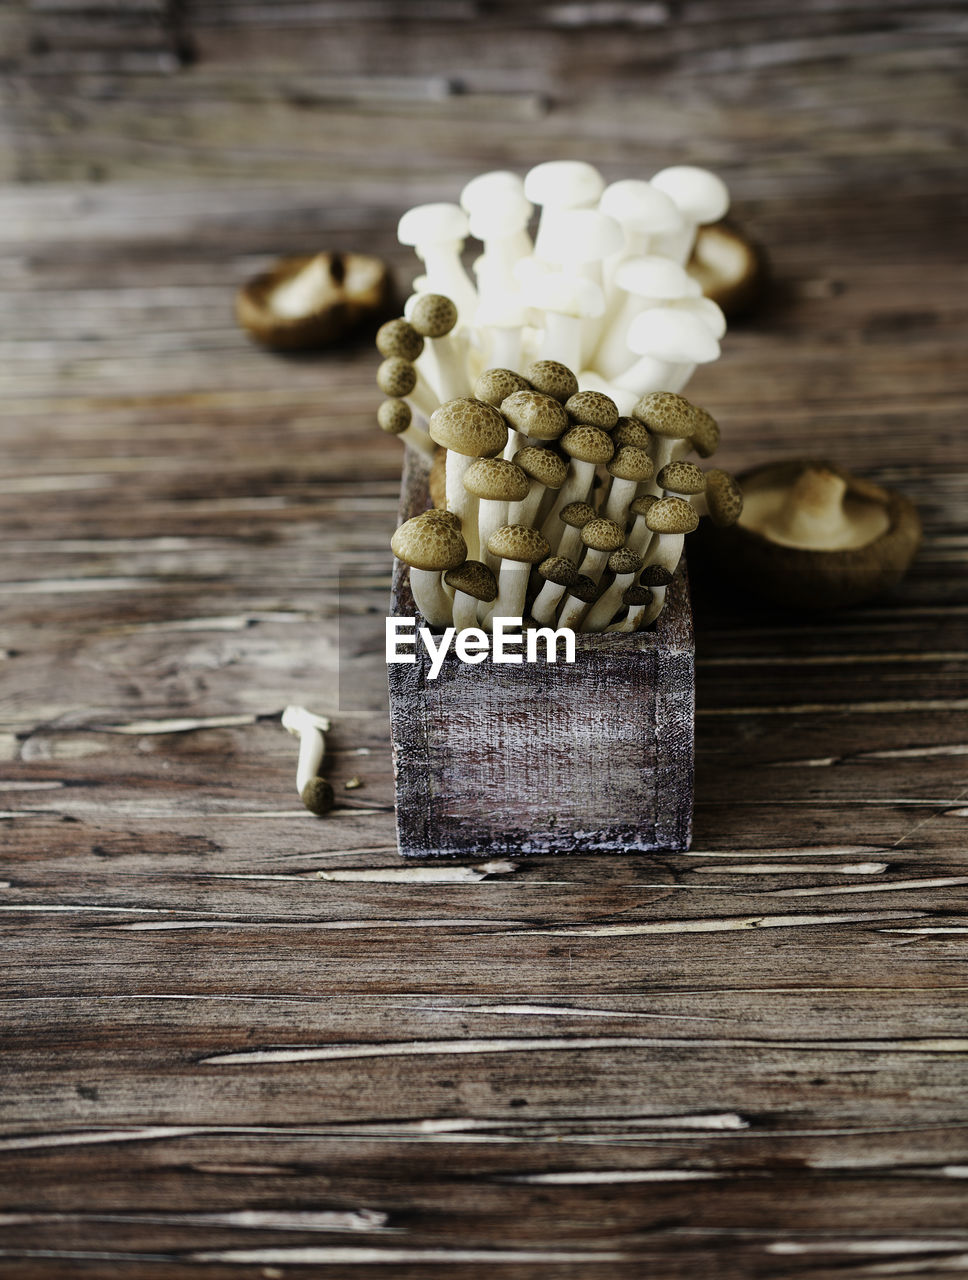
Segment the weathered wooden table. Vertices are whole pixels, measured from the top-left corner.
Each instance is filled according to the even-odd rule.
[[[0,1275],[18,1277],[500,1276],[504,1277],[941,1275],[968,1267],[968,1037],[965,1029],[966,743],[966,347],[964,5],[717,3],[347,5],[143,4],[122,13],[55,0],[6,7],[8,183],[0,193],[3,598],[0,823],[4,961],[0,1159]],[[737,219],[769,247],[776,279],[769,304],[727,338],[723,361],[695,377],[691,393],[722,420],[727,468],[796,452],[823,453],[912,495],[924,514],[927,542],[906,585],[870,608],[806,621],[701,595],[697,600],[697,835],[690,855],[518,860],[489,867],[403,866],[395,852],[382,639],[401,454],[373,425],[375,354],[364,344],[315,359],[276,358],[253,349],[231,321],[232,289],[277,253],[360,247],[410,269],[393,229],[408,202],[453,196],[475,171],[578,153],[618,178],[686,158],[721,170],[734,191]],[[293,791],[295,747],[278,722],[289,700],[329,713],[337,809],[324,821],[305,813]]]

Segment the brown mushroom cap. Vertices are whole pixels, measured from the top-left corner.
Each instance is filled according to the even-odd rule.
[[[549,395],[533,390],[517,390],[500,403],[500,410],[510,425],[523,435],[540,440],[555,440],[570,426],[567,414],[558,401]]]
[[[577,460],[592,463],[597,465],[607,463],[615,453],[615,447],[610,435],[598,428],[582,425],[571,428],[561,439],[561,448],[571,457]]]
[[[476,560],[466,560],[459,566],[448,570],[443,574],[445,583],[457,591],[460,591],[488,604],[497,597],[497,581],[491,569],[485,564]]]
[[[617,479],[641,482],[650,480],[654,473],[654,464],[650,455],[643,450],[631,445],[626,445],[620,447],[607,465],[608,472]]]
[[[481,499],[493,501],[522,501],[530,491],[530,479],[523,469],[513,461],[495,457],[480,457],[471,463],[464,475],[464,487],[468,492]]]
[[[709,517],[716,526],[726,528],[736,523],[742,513],[744,502],[742,489],[733,476],[719,468],[711,468],[705,473],[706,485],[706,503]]]
[[[377,371],[376,379],[378,387],[389,397],[402,397],[407,395],[416,387],[417,371],[412,363],[400,357],[389,357],[382,362]]]
[[[529,384],[523,376],[513,371],[502,368],[491,368],[481,373],[474,385],[474,397],[496,407],[500,407],[502,401],[515,392],[529,389]]]
[[[381,403],[377,412],[377,421],[381,429],[393,435],[398,435],[406,431],[411,424],[412,418],[412,412],[405,400],[397,398],[390,398]]]
[[[691,439],[692,445],[695,451],[700,457],[705,458],[711,457],[718,447],[720,439],[720,430],[717,422],[708,411],[697,406],[693,406],[694,422],[694,427]]]
[[[498,529],[488,538],[487,547],[488,552],[500,558],[532,564],[537,563],[549,557],[550,547],[545,538],[535,529],[521,525],[507,525]]]
[[[563,586],[568,586],[575,581],[577,574],[577,565],[571,560],[566,557],[550,556],[537,565],[537,571],[544,580]]]
[[[387,313],[392,288],[387,265],[373,256],[351,253],[325,253],[316,255],[279,259],[269,269],[245,283],[236,293],[235,310],[238,323],[259,343],[274,350],[318,349],[333,344],[368,322],[374,322]],[[281,315],[272,308],[272,297],[278,289],[293,280],[315,262],[322,264],[325,283],[309,312],[295,317]]]
[[[636,498],[630,503],[629,510],[632,515],[645,517],[653,504],[659,500],[657,496],[650,494],[644,494]]]
[[[455,452],[469,456],[482,457],[494,456],[502,451],[507,443],[508,435],[507,425],[499,410],[476,399],[458,398],[439,406],[431,415],[428,425],[429,434],[435,442]]]
[[[405,318],[400,317],[385,322],[377,332],[375,341],[378,350],[385,358],[398,357],[412,362],[416,360],[423,351],[424,339]]]
[[[703,530],[699,545],[704,556],[724,578],[741,581],[744,588],[790,609],[817,610],[848,606],[864,601],[896,585],[908,568],[921,541],[921,523],[915,506],[903,495],[863,479],[828,461],[796,458],[753,469],[738,477],[746,501],[740,521],[728,528]],[[877,520],[864,519],[868,531],[880,529],[863,544],[836,549],[814,549],[780,544],[746,523],[751,508],[754,521],[767,496],[778,491],[789,493],[808,469],[829,473],[843,481],[845,516],[875,507]]]
[[[666,587],[672,582],[674,575],[670,570],[659,564],[646,565],[641,575],[641,582],[648,587]]]
[[[527,367],[524,376],[533,388],[546,394],[563,403],[578,391],[578,382],[573,372],[560,362],[549,360],[540,360]]]
[[[438,518],[428,518],[424,515],[408,520],[395,531],[391,540],[391,548],[395,556],[414,568],[432,571],[440,571],[457,567],[466,559],[467,549],[464,538],[448,521]]]
[[[300,793],[300,797],[305,807],[317,816],[322,816],[333,808],[335,800],[334,792],[332,786],[326,778],[314,777],[307,782]]]
[[[611,431],[619,420],[618,410],[613,399],[600,392],[588,390],[577,392],[566,401],[564,407],[568,415],[576,424],[594,426],[606,431]]]
[[[627,607],[648,605],[654,596],[652,592],[647,586],[633,582],[623,592],[622,601]]]
[[[637,573],[642,567],[642,558],[628,547],[623,546],[611,553],[607,562],[608,568],[615,574]]]
[[[595,509],[587,503],[579,500],[565,505],[559,514],[559,518],[567,525],[576,528],[581,528],[596,516]]]
[[[410,323],[420,336],[430,338],[443,337],[453,329],[457,322],[458,316],[457,307],[451,299],[443,295],[428,293],[419,295],[410,315]]]
[[[645,517],[647,527],[655,532],[662,534],[686,534],[694,531],[699,522],[699,517],[693,505],[681,497],[672,496],[662,498],[651,505]]]
[[[648,430],[644,424],[629,417],[620,417],[611,434],[614,443],[617,448],[630,445],[642,449],[648,449],[650,438]]]
[[[687,439],[692,436],[695,424],[695,416],[693,406],[683,397],[668,391],[655,391],[642,396],[632,409],[632,417],[644,423],[653,435],[676,439]]]
[[[582,542],[588,547],[594,550],[612,552],[624,545],[625,539],[625,530],[614,521],[601,517],[596,517],[585,524],[581,530]]]
[[[706,477],[700,468],[694,463],[684,460],[677,460],[667,464],[661,469],[656,477],[657,484],[665,490],[678,495],[697,495],[706,489]]]
[[[513,460],[528,476],[551,489],[559,489],[564,483],[567,476],[567,467],[563,460],[550,449],[526,446],[516,452]]]
[[[419,514],[415,519],[433,519],[442,520],[449,524],[452,528],[460,532],[462,531],[462,523],[460,518],[457,514],[443,508],[432,507]]]
[[[600,586],[590,576],[579,573],[568,587],[569,593],[579,600],[585,603],[592,603],[597,599],[600,592]]]

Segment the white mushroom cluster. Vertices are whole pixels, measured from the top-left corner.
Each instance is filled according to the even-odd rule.
[[[686,269],[699,229],[722,218],[729,207],[728,190],[714,173],[692,166],[673,166],[654,174],[650,180],[626,179],[607,185],[595,167],[581,161],[551,161],[534,166],[523,178],[507,170],[481,174],[465,185],[458,202],[420,205],[403,214],[398,229],[400,242],[413,248],[425,267],[405,308],[405,319],[383,327],[377,343],[385,358],[377,381],[389,399],[380,409],[379,424],[409,444],[431,451],[424,423],[440,404],[469,395],[484,369],[501,368],[520,373],[537,360],[554,360],[575,371],[579,388],[608,394],[623,415],[648,391],[682,391],[697,365],[717,359],[726,324],[723,313]],[[469,272],[463,263],[467,238],[479,240],[482,249]]]
[[[723,527],[736,521],[742,509],[742,493],[729,473],[688,460],[690,452],[707,460],[718,446],[719,429],[710,414],[671,390],[650,391],[638,398],[624,417],[614,399],[598,390],[580,390],[576,375],[559,361],[540,359],[520,374],[503,367],[483,370],[469,394],[446,401],[433,410],[426,428],[430,444],[445,449],[445,507],[435,507],[403,523],[391,541],[393,553],[408,565],[415,604],[431,627],[488,628],[497,616],[586,631],[634,631],[648,626],[660,613],[686,538],[704,515]]]

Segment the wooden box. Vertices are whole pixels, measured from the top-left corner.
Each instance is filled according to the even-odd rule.
[[[682,567],[667,592],[665,608],[653,628],[642,633],[577,635],[574,664],[464,664],[450,651],[436,680],[428,680],[429,658],[421,645],[414,664],[387,664],[399,853],[414,857],[636,852],[687,849],[690,844],[694,771],[694,643],[686,574]],[[401,522],[429,507],[426,466],[407,448],[401,500]],[[407,567],[396,562],[392,588],[392,614],[420,619],[411,595]]]

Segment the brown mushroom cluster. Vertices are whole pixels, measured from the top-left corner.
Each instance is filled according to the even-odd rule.
[[[705,516],[718,525],[734,524],[742,509],[742,496],[734,478],[718,468],[703,468],[687,455],[708,459],[717,447],[720,432],[712,416],[673,391],[655,391],[642,395],[625,417],[605,393],[579,389],[575,374],[560,362],[541,359],[520,374],[506,369],[485,369],[470,394],[449,399],[430,412],[424,448],[444,450],[444,503],[407,521],[397,529],[390,544],[395,555],[410,566],[411,587],[417,607],[430,626],[489,627],[494,617],[510,617],[587,632],[634,631],[649,626],[658,616],[680,560],[684,539]],[[381,330],[380,349],[398,352],[385,358],[408,364],[401,351],[418,349],[407,321],[393,321]],[[408,419],[406,431],[424,431]]]

